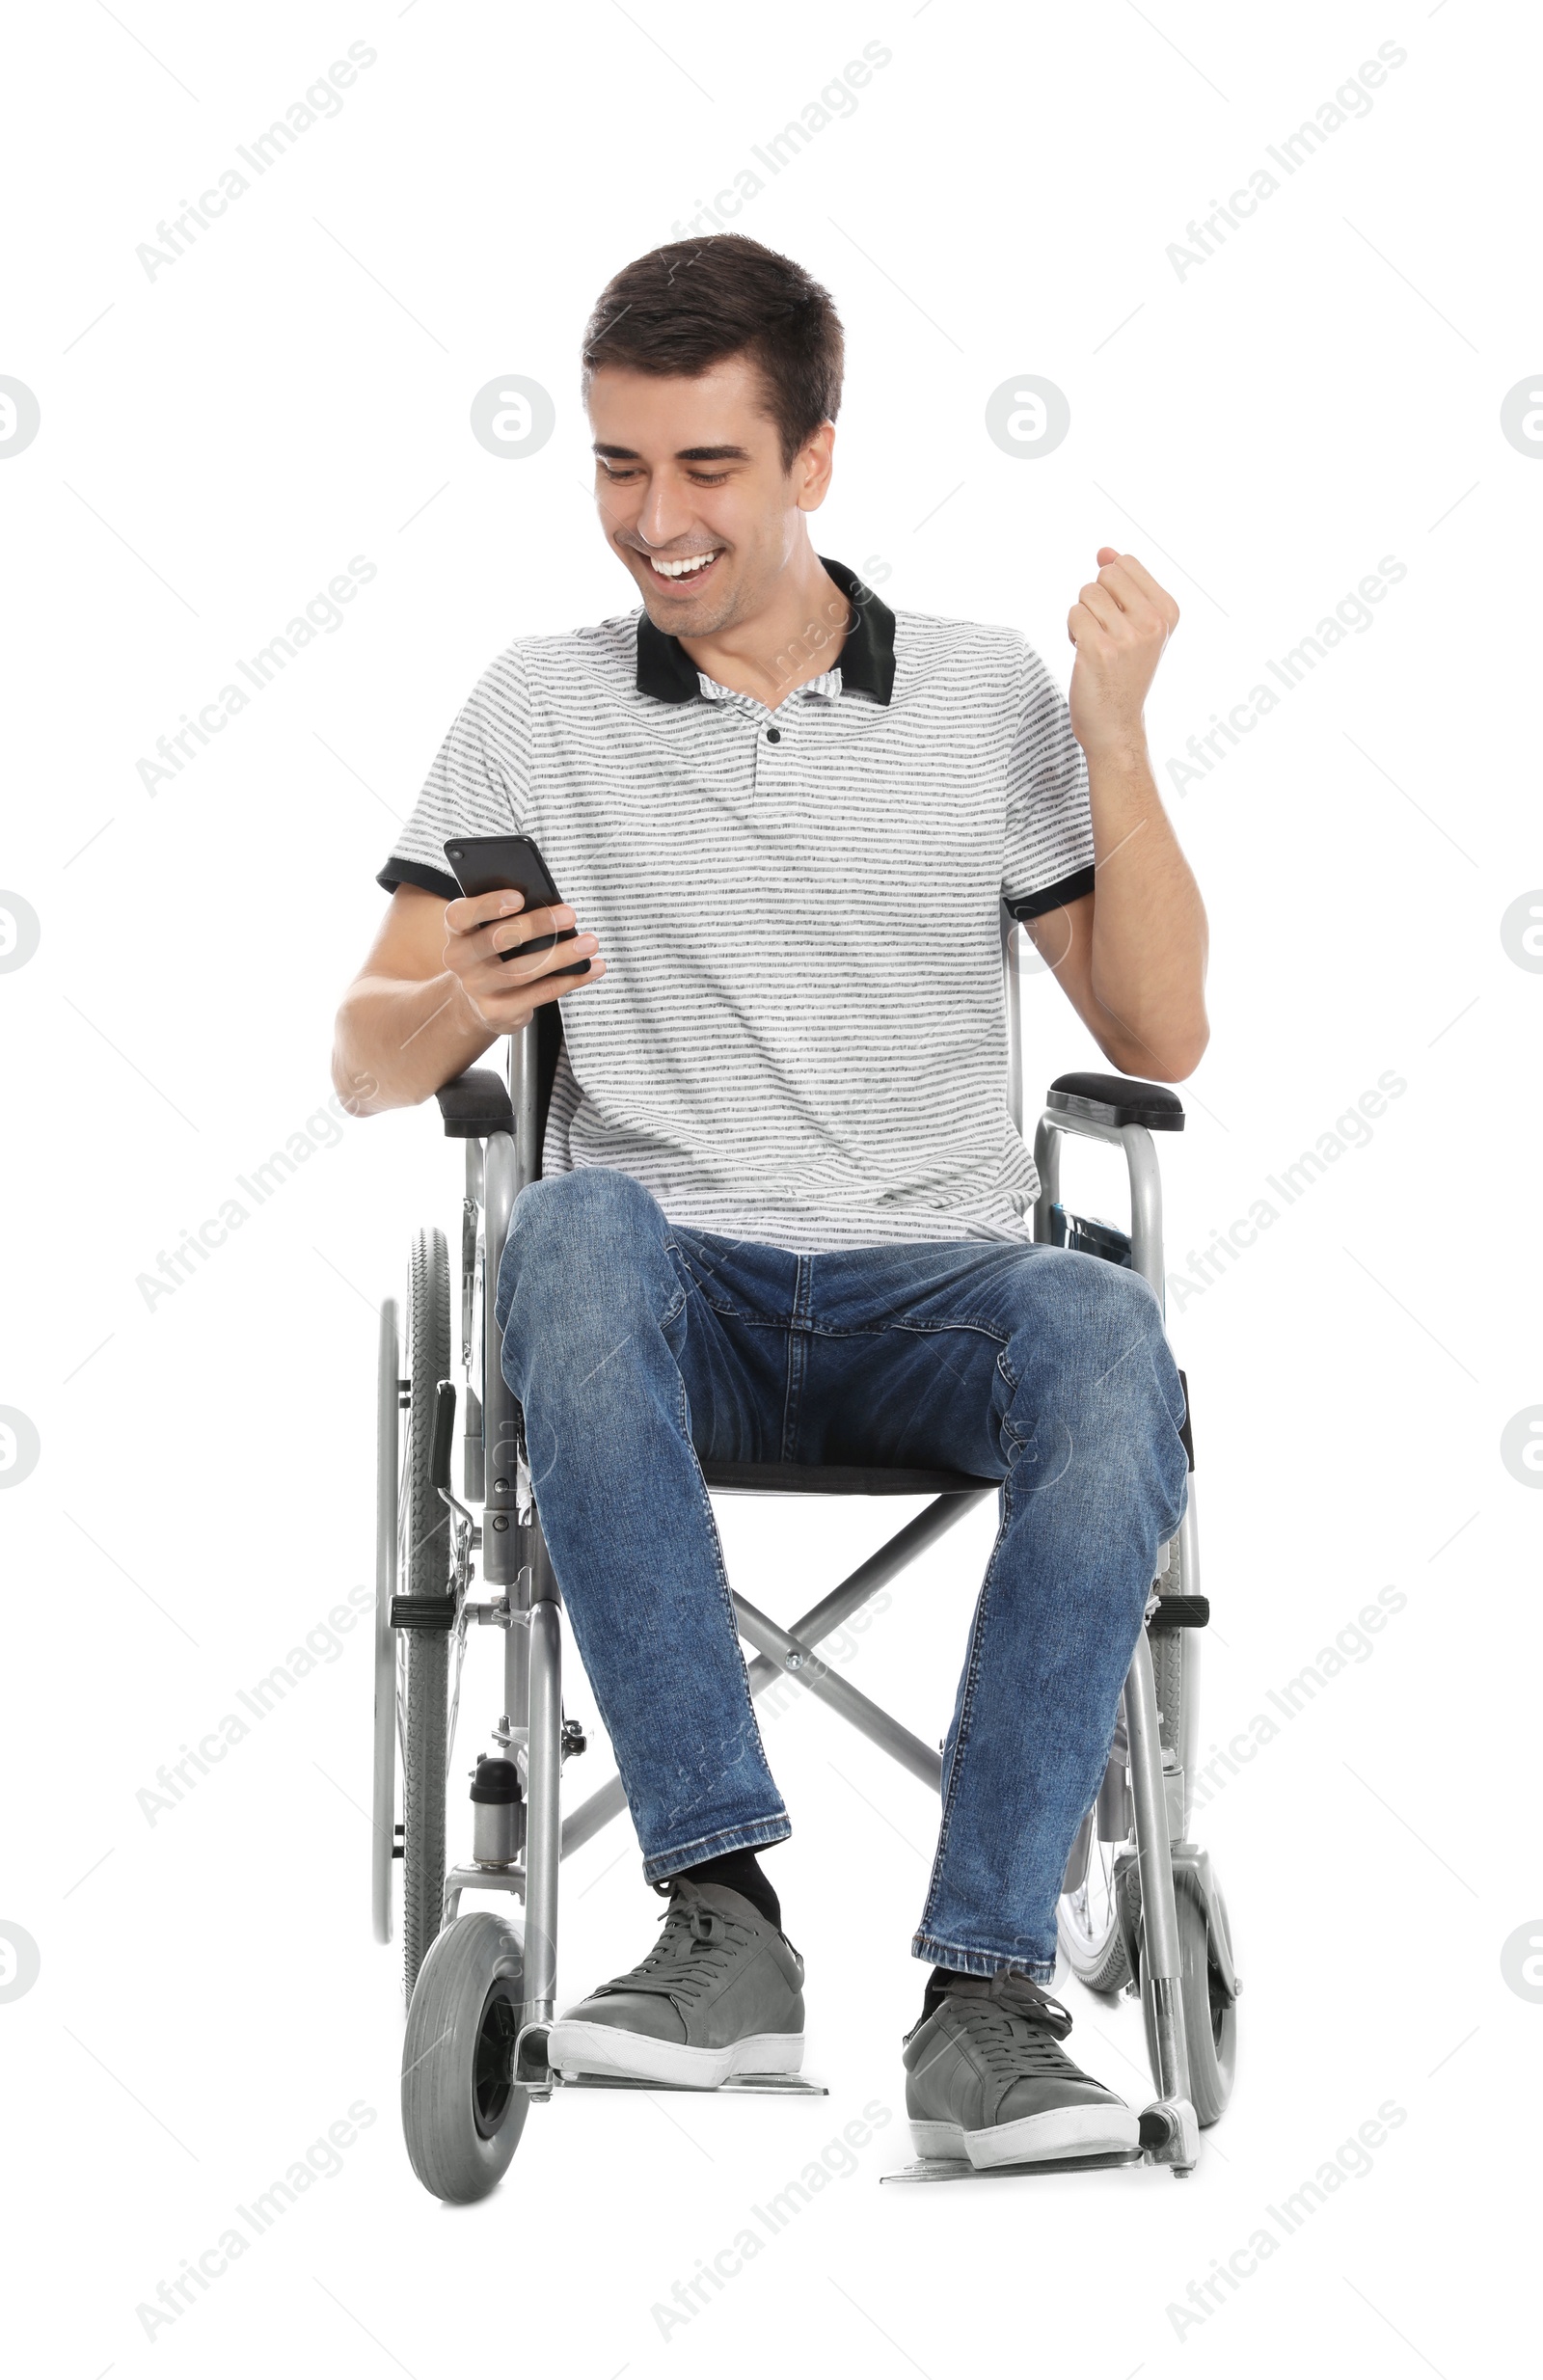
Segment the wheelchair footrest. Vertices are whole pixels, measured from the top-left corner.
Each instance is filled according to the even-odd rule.
[[[829,2096],[828,2087],[801,2075],[737,2075],[710,2088],[665,2083],[651,2079],[586,2073],[568,2073],[552,2069],[544,2080],[555,2088],[683,2093],[702,2101],[719,2096],[759,2094],[799,2096]]]
[[[1205,1596],[1178,1594],[1159,1598],[1157,1607],[1149,1623],[1149,1635],[1175,1633],[1184,1629],[1204,1628],[1209,1622],[1209,1602]]]
[[[1006,2179],[1141,2165],[1146,2161],[1145,2150],[1138,2149],[1121,2151],[983,2168],[974,2167],[966,2158],[924,2159],[880,2177],[880,2183]]]
[[[454,1591],[440,1596],[399,1595],[393,1596],[391,1608],[391,1624],[392,1628],[446,1632],[454,1629],[457,1613],[457,1601]]]

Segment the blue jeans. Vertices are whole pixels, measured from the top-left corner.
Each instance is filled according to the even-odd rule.
[[[529,1183],[517,1198],[496,1293],[503,1375],[524,1410],[533,1493],[569,1620],[617,1760],[651,1882],[717,1853],[784,1840],[791,1825],[766,1761],[700,1459],[945,1467],[999,1480],[1000,1526],[978,1600],[944,1749],[941,1826],[929,1893],[911,1949],[919,1959],[984,1976],[1012,1967],[1044,1984],[1054,1979],[1057,1899],[1072,1837],[1099,1786],[1158,1552],[1181,1521],[1186,1490],[1182,1392],[1151,1288],[1105,1259],[1038,1245],[963,1239],[802,1255],[672,1225],[640,1183],[614,1169],[587,1167]]]

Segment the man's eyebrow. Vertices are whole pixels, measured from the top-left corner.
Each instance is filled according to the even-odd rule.
[[[751,459],[748,450],[734,445],[699,446],[679,450],[673,459],[688,463]],[[603,442],[594,442],[593,452],[600,458],[633,461],[641,459],[636,450]]]

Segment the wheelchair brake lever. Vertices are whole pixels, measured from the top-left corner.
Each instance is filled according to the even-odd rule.
[[[440,1485],[437,1490],[442,1501],[471,1532],[471,1545],[474,1550],[480,1548],[482,1534],[480,1526],[471,1511],[447,1486]]]

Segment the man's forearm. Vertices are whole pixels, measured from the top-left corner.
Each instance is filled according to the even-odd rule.
[[[1107,1039],[1123,1071],[1181,1080],[1196,1067],[1208,1040],[1204,992],[1207,941],[1205,914],[1198,887],[1166,816],[1144,745],[1090,750],[1088,763],[1096,870],[1091,962],[1092,990],[1108,1023]]]
[[[420,1103],[474,1063],[498,1038],[474,1013],[458,978],[448,971],[421,983],[365,976],[352,985],[338,1014],[332,1077],[344,1103],[356,1114],[366,1115]]]

